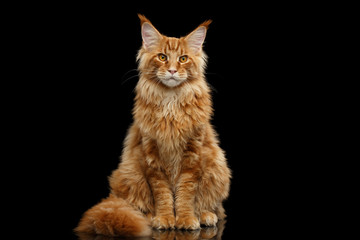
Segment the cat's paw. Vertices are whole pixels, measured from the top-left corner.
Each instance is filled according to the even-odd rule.
[[[175,226],[175,217],[173,216],[156,216],[152,218],[152,227],[158,229],[173,229]]]
[[[200,218],[200,222],[202,225],[211,226],[216,226],[216,224],[218,221],[218,217],[216,216],[217,215],[211,212],[207,211],[202,213]]]
[[[193,230],[200,229],[200,223],[198,219],[196,217],[192,216],[183,216],[181,217],[177,217],[176,220],[176,228],[181,229]]]

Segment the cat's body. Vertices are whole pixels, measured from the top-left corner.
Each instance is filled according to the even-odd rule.
[[[142,28],[143,45],[138,54],[140,78],[136,88],[135,106],[133,111],[134,121],[127,134],[119,166],[109,178],[111,190],[110,196],[86,212],[75,231],[116,236],[116,235],[143,236],[151,234],[150,226],[161,229],[175,228],[184,229],[199,229],[201,224],[212,226],[225,217],[222,201],[228,197],[230,181],[230,174],[223,151],[219,147],[217,138],[210,121],[212,112],[210,91],[204,77],[206,56],[202,50],[202,44],[210,21],[205,22],[186,37],[178,38],[171,38],[161,35],[144,16],[140,16]]]

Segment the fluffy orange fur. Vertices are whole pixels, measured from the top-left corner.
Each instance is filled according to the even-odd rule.
[[[226,216],[221,202],[228,197],[231,174],[223,151],[219,146],[217,136],[210,122],[213,111],[209,87],[204,76],[207,58],[201,47],[210,21],[206,21],[185,37],[177,38],[167,37],[159,33],[147,18],[139,14],[141,20],[143,44],[137,55],[140,77],[136,87],[136,94],[133,112],[134,121],[127,134],[119,166],[109,178],[111,190],[110,196],[86,212],[75,230],[78,232],[100,234],[112,236],[146,236],[151,234],[151,228],[166,229],[172,228],[196,230],[202,225],[213,226]]]

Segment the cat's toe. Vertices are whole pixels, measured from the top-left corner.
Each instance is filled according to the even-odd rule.
[[[176,222],[176,228],[181,229],[193,230],[200,229],[200,224],[199,220],[195,217],[193,216],[185,216],[183,217],[177,217]]]
[[[173,229],[175,226],[175,217],[173,216],[156,216],[152,218],[152,227],[158,229]]]

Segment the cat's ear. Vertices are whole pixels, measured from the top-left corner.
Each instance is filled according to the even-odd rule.
[[[143,41],[143,45],[146,50],[150,49],[156,45],[157,45],[160,40],[161,40],[162,36],[151,23],[146,17],[140,14],[138,14],[138,16],[141,22],[141,32]]]
[[[209,25],[212,21],[213,20],[207,20],[196,28],[196,29],[186,36],[185,39],[187,42],[188,47],[195,53],[197,53],[201,50],[203,42],[204,42],[206,35],[207,30]]]

